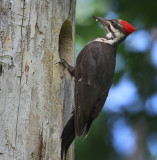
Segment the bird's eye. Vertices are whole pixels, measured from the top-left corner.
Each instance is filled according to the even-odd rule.
[[[112,20],[111,23],[114,24],[116,23],[115,20]]]
[[[115,27],[116,26],[116,22],[113,20],[112,19],[111,24]]]

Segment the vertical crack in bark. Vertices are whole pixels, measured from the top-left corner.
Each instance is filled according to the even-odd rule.
[[[0,76],[1,76],[3,72],[3,68],[1,63],[0,65]]]
[[[30,21],[31,17],[30,19],[31,15],[31,11],[32,1],[30,3],[30,7],[28,19],[28,24],[26,28],[27,32],[26,34],[27,42],[27,50],[28,52],[28,48],[30,41],[29,42],[30,35],[30,31],[31,33],[30,28]]]
[[[39,148],[38,152],[39,160],[42,160],[42,156],[43,144],[43,132],[42,130],[39,134]]]
[[[43,137],[43,126],[41,131],[39,131],[39,143],[38,154],[38,158],[36,159],[40,160],[43,160],[45,156],[46,148],[46,142],[44,142]]]
[[[21,83],[22,79],[22,75],[23,63],[23,56],[24,52],[23,43],[23,32],[22,34],[23,30],[24,16],[25,2],[25,0],[23,0],[23,6],[22,10],[23,8],[22,18],[21,33],[21,46],[20,44],[21,48],[21,63],[20,74],[21,72],[20,77],[20,86],[19,97],[19,101],[17,115],[16,127],[15,142],[15,146],[16,148],[17,134],[18,121],[19,117],[19,112],[21,100],[21,93],[22,85],[21,87],[22,81]]]

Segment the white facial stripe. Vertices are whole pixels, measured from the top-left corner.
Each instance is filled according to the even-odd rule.
[[[108,37],[106,38],[113,38],[113,36],[111,32],[110,32],[109,33],[108,32],[106,36]]]
[[[109,22],[111,30],[113,31],[117,39],[119,40],[125,35],[123,33],[119,32],[119,30],[114,28],[110,22]]]
[[[108,32],[106,36],[108,38],[100,38],[100,37],[95,39],[92,41],[88,43],[88,44],[95,41],[100,42],[106,43],[112,45],[113,45],[123,38],[125,35],[125,34],[121,32],[117,29],[113,27],[110,21],[108,21],[109,24],[112,31],[111,33],[108,29],[107,32]],[[112,33],[113,31],[114,35]]]
[[[120,40],[123,36],[124,38],[124,34],[120,32],[116,32],[115,34],[118,40]]]
[[[111,29],[114,33],[119,31],[117,30],[119,29],[115,29],[112,25],[110,21],[108,21],[109,24]]]

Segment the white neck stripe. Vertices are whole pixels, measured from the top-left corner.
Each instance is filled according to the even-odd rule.
[[[97,38],[92,41],[91,42],[95,42],[94,41],[106,43],[111,45],[115,44],[118,40],[117,38],[113,39],[108,39],[110,40],[103,38]],[[89,43],[90,43],[90,42],[89,42]]]

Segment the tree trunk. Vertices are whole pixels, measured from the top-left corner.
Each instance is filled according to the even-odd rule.
[[[60,57],[66,59],[69,63],[73,64],[73,60],[75,19],[75,0],[1,0],[0,3],[0,160],[59,160],[61,144],[60,138],[63,128],[63,127],[69,118],[73,102],[73,88],[72,79],[67,71],[60,65],[54,63],[60,61]],[[72,150],[69,154],[69,160],[72,160]]]

